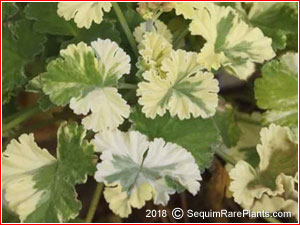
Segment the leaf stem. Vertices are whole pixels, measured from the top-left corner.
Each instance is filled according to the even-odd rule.
[[[118,88],[121,89],[137,89],[137,85],[133,84],[126,83],[122,83],[118,85]]]
[[[235,159],[234,159],[229,155],[225,152],[219,148],[216,148],[216,151],[215,151],[217,155],[225,161],[225,162],[230,164],[234,166],[236,163],[237,163]]]
[[[234,159],[219,147],[215,149],[216,154],[226,162],[231,164],[234,165],[237,163],[235,159]],[[215,127],[220,136],[221,136],[221,132],[214,118],[212,116],[211,120],[212,120]]]
[[[247,123],[257,125],[261,125],[261,122],[258,120],[254,120],[256,119],[251,118],[248,116],[246,116],[240,113],[237,113],[234,115],[237,120]]]
[[[101,196],[104,185],[103,183],[98,183],[96,187],[95,191],[93,195],[91,203],[89,207],[87,215],[85,221],[87,223],[91,223],[93,219]]]
[[[138,52],[135,40],[129,27],[125,17],[124,16],[117,2],[112,2],[112,5],[115,12],[121,25],[126,36],[132,49],[132,50],[136,57],[138,57]]]
[[[173,44],[175,49],[177,49],[181,41],[189,32],[189,28],[188,26],[181,32],[180,33],[174,41],[174,42]]]
[[[29,118],[42,112],[38,105],[31,107],[26,109],[23,111],[18,112],[14,114],[8,118],[6,120],[7,121],[6,123],[4,119],[4,121],[3,130],[1,131],[6,132],[13,128],[29,119]]]

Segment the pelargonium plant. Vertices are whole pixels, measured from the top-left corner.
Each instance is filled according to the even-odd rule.
[[[73,222],[109,222],[108,215],[113,215],[114,221],[148,222],[134,217],[148,209],[161,211],[162,222],[175,222],[170,216],[173,208],[187,206],[200,211],[230,209],[224,202],[234,204],[237,210],[280,212],[291,212],[290,223],[298,219],[298,4],[289,2],[233,2],[229,3],[199,2],[143,2],[137,3],[97,2],[4,2],[2,6],[2,54],[3,58],[2,83],[2,176],[3,208],[7,222],[14,221],[36,223]],[[219,206],[212,203],[211,192],[216,194]],[[269,222],[274,221],[267,217],[249,221],[259,222],[264,219]],[[82,193],[93,193],[95,188],[94,196],[82,197]],[[189,218],[185,216],[182,221],[189,222]]]

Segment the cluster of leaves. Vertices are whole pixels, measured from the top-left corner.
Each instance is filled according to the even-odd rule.
[[[131,208],[141,208],[149,200],[153,199],[154,204],[167,205],[172,194],[186,190],[195,196],[200,189],[201,173],[210,167],[213,158],[216,153],[233,165],[227,167],[232,181],[229,188],[236,202],[245,208],[256,210],[266,209],[270,211],[289,210],[297,218],[297,193],[295,189],[297,180],[298,94],[297,13],[297,5],[292,3],[233,3],[229,6],[225,3],[140,3],[136,12],[137,3],[49,3],[4,3],[2,20],[3,30],[3,103],[3,107],[9,108],[20,91],[33,92],[40,97],[37,103],[40,111],[46,112],[53,107],[69,107],[81,122],[62,122],[57,132],[57,157],[53,157],[47,150],[38,147],[32,134],[23,134],[16,140],[11,140],[3,154],[3,185],[6,204],[24,222],[67,222],[77,217],[81,208],[74,185],[85,183],[88,175],[105,184],[104,196],[114,214],[126,217],[132,212]],[[233,75],[237,79],[246,80],[256,72],[262,75],[255,80],[253,90],[256,102],[252,102],[259,119],[239,112],[239,106],[222,93],[222,82],[215,77]],[[7,115],[7,122],[14,125],[13,116]],[[84,137],[89,129],[93,138]],[[99,154],[100,158],[98,165],[93,158]]]

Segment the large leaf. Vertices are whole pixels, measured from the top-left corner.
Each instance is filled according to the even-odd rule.
[[[133,123],[133,129],[137,130],[144,134],[148,136],[151,140],[157,137],[162,137],[165,141],[175,143],[183,147],[192,153],[199,167],[202,172],[205,168],[209,167],[214,154],[214,149],[219,142],[220,141],[220,137],[212,119],[206,119],[196,118],[185,120],[180,120],[176,117],[171,117],[168,113],[162,117],[157,117],[153,119],[146,118],[144,114],[139,109],[135,109],[130,118]]]
[[[283,2],[258,2],[254,3],[249,13],[249,20],[251,24],[255,27],[259,27],[263,32],[267,36],[272,38],[272,47],[276,50],[284,49],[286,46],[290,38],[292,40],[298,37],[298,22],[297,3]],[[297,42],[294,48],[296,51],[297,47]]]
[[[96,132],[103,129],[118,127],[129,115],[130,111],[129,107],[118,92],[116,86],[117,82],[124,74],[128,74],[130,70],[130,58],[116,43],[107,39],[105,40],[99,39],[91,43],[91,47],[82,42],[76,45],[72,44],[65,49],[60,51],[61,57],[51,61],[47,67],[47,71],[41,75],[42,80],[43,92],[48,95],[50,99],[54,104],[64,106],[70,103],[70,108],[77,114],[87,115],[89,111],[93,112],[84,118],[82,122],[87,129],[92,129]]]
[[[161,138],[156,138],[149,143],[146,136],[136,131],[131,131],[124,133],[117,130],[110,131],[106,130],[97,134],[94,141],[97,150],[102,152],[101,157],[102,162],[97,165],[97,171],[94,178],[99,182],[103,182],[108,186],[104,193],[106,200],[110,203],[110,207],[114,212],[122,217],[127,217],[131,212],[131,207],[140,208],[144,205],[146,200],[154,199],[154,204],[159,204],[166,205],[169,199],[169,195],[186,189],[195,196],[200,188],[200,182],[201,178],[199,170],[192,155],[187,150],[176,144],[166,142]],[[117,203],[114,201],[118,199]]]
[[[50,155],[46,149],[42,149],[37,146],[35,142],[32,134],[28,135],[24,134],[20,136],[19,141],[14,140],[8,145],[6,150],[3,154],[3,181],[6,199],[10,208],[19,215],[22,222],[37,222],[41,223],[58,222],[67,222],[68,220],[77,216],[81,207],[81,203],[77,199],[77,194],[75,190],[74,185],[86,182],[88,174],[92,175],[96,169],[93,160],[94,146],[84,139],[85,131],[83,127],[79,126],[75,123],[69,124],[63,122],[58,131],[57,159]]]
[[[46,33],[55,35],[72,36],[73,38],[62,45],[65,46],[70,43],[77,43],[81,41],[89,44],[92,41],[96,40],[98,37],[103,39],[108,38],[120,43],[119,32],[112,21],[105,20],[98,24],[93,23],[89,30],[84,28],[81,29],[77,27],[73,20],[68,21],[58,16],[57,11],[57,3],[53,2],[41,3],[33,2],[28,4],[25,10],[26,16],[30,19],[35,20],[34,26],[35,30],[42,33]]]
[[[145,81],[138,83],[137,95],[140,96],[139,103],[143,106],[142,110],[146,115],[148,117],[153,119],[158,115],[163,116],[168,110],[171,116],[178,116],[178,118],[182,120],[191,118],[193,116],[195,118],[199,117],[206,118],[213,116],[215,113],[218,102],[218,96],[217,94],[219,90],[218,81],[214,77],[212,73],[201,71],[201,65],[197,63],[197,54],[193,52],[187,52],[183,50],[172,50],[170,56],[166,56],[162,61],[160,70],[151,69],[141,74]],[[162,49],[158,44],[157,49]],[[161,43],[161,40],[155,40]],[[148,36],[147,33],[144,37]],[[160,57],[154,57],[158,59]]]
[[[25,20],[20,20],[14,24],[10,24],[10,27],[4,26],[2,35],[3,45],[3,69],[2,73],[3,95],[3,103],[7,103],[10,99],[11,96],[15,94],[15,91],[25,83],[27,79],[25,75],[24,66],[33,59],[33,57],[39,53],[43,50],[43,44],[45,41],[44,35],[34,32],[31,21]]]
[[[257,100],[257,104],[260,108],[268,110],[267,111],[264,116],[265,116],[266,123],[276,123],[281,125],[296,126],[298,125],[298,58],[298,54],[287,53],[278,60],[274,60],[268,63],[263,67],[262,72],[262,78],[257,79],[255,82],[255,96]]]

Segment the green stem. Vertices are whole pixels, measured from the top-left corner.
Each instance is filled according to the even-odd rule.
[[[188,26],[181,32],[180,33],[174,41],[174,48],[177,49],[181,41],[189,32],[189,28]]]
[[[234,159],[224,151],[223,152],[222,148],[216,148],[216,154],[226,162],[231,164],[234,165],[236,164],[236,160]],[[215,127],[220,136],[221,136],[221,131],[218,126],[217,123],[213,117],[210,119],[212,120]]]
[[[257,119],[252,118],[247,115],[245,115],[241,113],[235,113],[234,115],[237,120],[247,123],[257,125],[261,125],[261,121]]]
[[[122,83],[118,85],[118,89],[137,89],[137,85],[133,84],[126,83]]]
[[[234,159],[229,155],[225,152],[218,148],[216,150],[216,154],[221,158],[227,163],[229,163],[234,166],[236,164],[236,160]]]
[[[30,108],[28,108],[23,111],[16,113],[5,120],[9,122],[5,122],[4,120],[3,130],[1,131],[6,132],[24,122],[33,116],[38,114],[42,112],[38,105]]]
[[[95,190],[91,203],[89,207],[87,215],[85,221],[87,223],[91,223],[94,217],[97,207],[99,203],[99,202],[102,192],[104,186],[103,183],[98,183]]]
[[[124,31],[127,38],[134,54],[138,57],[138,52],[135,40],[129,27],[125,17],[124,16],[117,2],[112,2],[112,5],[115,12],[122,27],[123,31]]]

